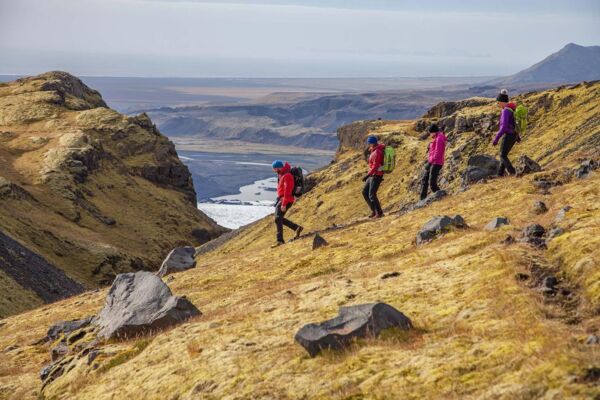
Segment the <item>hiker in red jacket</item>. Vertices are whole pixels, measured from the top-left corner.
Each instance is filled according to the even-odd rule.
[[[295,238],[299,237],[304,228],[283,217],[295,201],[293,194],[294,186],[294,178],[290,172],[291,166],[286,162],[285,164],[282,160],[277,160],[272,163],[273,170],[278,174],[277,199],[275,206],[275,222],[277,230],[276,238],[277,242],[271,247],[276,247],[285,243],[283,237],[283,225],[295,231]]]
[[[373,219],[380,218],[384,215],[377,195],[378,188],[383,180],[383,166],[385,145],[379,144],[377,138],[374,136],[368,136],[367,143],[370,153],[368,160],[369,168],[368,174],[362,179],[365,183],[362,193],[372,212],[369,217]]]
[[[422,181],[420,199],[424,200],[427,196],[429,186],[434,193],[440,190],[438,183],[437,184],[440,171],[444,163],[445,149],[447,139],[443,131],[440,130],[436,124],[432,124],[428,129],[431,135],[432,140],[429,146],[428,161],[425,167],[425,172]]]

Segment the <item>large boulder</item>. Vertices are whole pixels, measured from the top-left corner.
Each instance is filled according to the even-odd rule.
[[[382,330],[393,327],[397,327],[407,331],[413,327],[410,319],[390,305],[383,303],[372,303],[339,308],[338,317],[316,324],[308,324],[302,327],[295,335],[295,339],[313,358],[323,349],[341,349],[347,346],[355,337],[377,337]]]
[[[58,322],[54,324],[48,329],[46,337],[45,336],[44,341],[53,341],[57,339],[62,335],[67,335],[77,330],[87,326],[92,322],[93,316],[77,320],[63,321]]]
[[[464,220],[460,215],[457,215],[453,218],[446,216],[437,216],[428,221],[417,234],[416,239],[416,244],[419,245],[427,242],[433,239],[437,236],[447,231],[452,227],[463,228],[467,226]]]
[[[195,248],[191,246],[187,246],[185,247],[179,247],[172,250],[166,257],[157,273],[158,276],[162,277],[172,273],[184,271],[196,267],[196,262],[194,258]]]
[[[184,297],[173,296],[167,285],[158,276],[146,271],[141,271],[134,273],[118,274],[109,291],[103,308],[95,321],[99,328],[98,337],[103,338],[127,338],[157,330],[181,323],[190,318],[201,314],[199,310]]]
[[[462,181],[463,185],[467,185],[491,178],[497,175],[500,163],[497,159],[492,156],[484,154],[479,154],[470,157],[467,162],[467,167],[462,176]]]

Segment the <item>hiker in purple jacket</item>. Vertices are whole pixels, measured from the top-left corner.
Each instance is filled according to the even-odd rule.
[[[427,197],[428,189],[430,186],[433,193],[439,191],[440,189],[437,183],[440,171],[444,163],[445,148],[447,139],[443,131],[442,132],[436,124],[432,124],[428,129],[431,135],[432,140],[429,146],[428,161],[425,167],[425,172],[422,181],[420,199],[422,200]]]
[[[508,155],[516,142],[520,142],[520,138],[518,134],[515,130],[515,123],[514,112],[517,106],[513,103],[509,103],[509,98],[506,89],[502,89],[500,93],[497,97],[498,106],[502,109],[500,118],[499,129],[493,141],[493,145],[496,146],[502,137],[502,142],[500,148],[500,158],[501,162],[498,172],[499,177],[504,176],[506,170],[510,175],[514,175],[517,172],[508,158]]]

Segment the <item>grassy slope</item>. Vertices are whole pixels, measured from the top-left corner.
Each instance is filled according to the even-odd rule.
[[[198,258],[198,268],[176,275],[170,286],[176,294],[185,294],[205,315],[157,336],[105,346],[118,356],[94,373],[78,368],[49,386],[44,393],[49,398],[283,398],[567,398],[593,398],[600,395],[599,387],[578,381],[589,367],[598,366],[599,349],[582,343],[587,335],[600,327],[598,277],[600,234],[600,176],[597,171],[587,178],[552,189],[549,195],[539,195],[531,183],[531,176],[490,181],[403,216],[396,215],[323,234],[331,245],[311,252],[309,239],[300,240],[274,250],[268,248],[274,236],[271,220],[259,224],[221,248]],[[46,327],[58,319],[81,317],[98,311],[106,292],[90,293],[6,319],[0,330],[0,349],[18,343],[20,348],[0,355],[0,395],[21,398],[36,397],[39,367],[48,359],[48,346],[26,345],[44,334]],[[362,341],[343,353],[327,353],[312,360],[293,340],[293,335],[303,324],[334,317],[338,306],[382,300],[405,312],[418,328],[408,335],[388,331],[381,339]],[[322,183],[296,205],[292,218],[305,221],[308,229],[319,229],[363,216],[365,207],[358,193],[364,168],[357,153],[348,149],[333,166],[320,172]],[[578,114],[569,117],[567,111],[555,117],[545,113],[529,136],[513,153],[538,156],[570,136],[577,125],[598,113],[597,96],[592,108],[576,104]],[[559,208],[567,204],[573,207],[561,224],[568,232],[551,242],[548,251],[536,250],[524,244],[504,245],[499,242],[508,234],[516,236],[522,227],[535,221],[549,226]],[[401,151],[402,166],[385,181],[382,191],[383,204],[398,206],[412,196],[406,190],[407,177],[418,167],[409,161],[412,151],[423,154],[425,143],[406,136]],[[575,290],[574,304],[567,305],[544,298],[538,291],[515,279],[516,273],[529,273],[531,264],[557,272],[565,285]],[[454,231],[423,247],[414,246],[415,233],[432,215],[459,213],[471,227],[465,231]],[[572,167],[577,154],[559,157],[560,152],[598,150],[578,145],[577,140],[542,158],[545,168]],[[494,232],[483,231],[484,224],[500,214],[511,218],[511,225]],[[538,217],[530,208],[535,199],[543,199],[551,211]],[[389,123],[380,129],[396,132],[411,128],[405,123]],[[380,280],[380,273],[400,271],[398,278]],[[597,125],[580,135],[590,137],[599,130]],[[592,90],[580,88],[578,93],[583,101]]]

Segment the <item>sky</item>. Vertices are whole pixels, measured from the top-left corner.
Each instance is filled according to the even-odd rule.
[[[600,44],[600,0],[504,0],[500,1],[468,0],[425,0],[415,1],[393,0],[264,0],[260,1],[240,0],[205,1],[197,0],[0,0],[0,74],[34,74],[57,69],[84,76],[215,77],[407,77],[430,76],[496,76],[512,74],[537,62],[571,42],[587,46]]]

